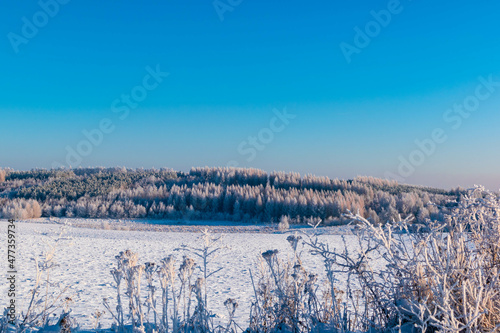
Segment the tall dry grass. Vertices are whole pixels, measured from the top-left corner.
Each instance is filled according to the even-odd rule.
[[[214,236],[206,230],[201,234],[201,247],[182,247],[184,254],[181,261],[177,262],[174,255],[170,255],[163,259],[157,264],[148,262],[144,264],[139,263],[139,255],[129,250],[121,252],[117,257],[117,265],[111,272],[116,283],[117,291],[116,304],[114,308],[108,299],[104,299],[104,306],[114,319],[114,330],[120,332],[227,332],[236,332],[238,326],[234,321],[234,314],[238,305],[232,298],[225,301],[229,319],[226,325],[214,324],[213,315],[208,309],[207,281],[222,268],[212,268],[211,262],[224,247],[220,242],[220,236]],[[198,265],[190,255],[194,255],[202,262]],[[194,274],[197,269],[200,274]]]

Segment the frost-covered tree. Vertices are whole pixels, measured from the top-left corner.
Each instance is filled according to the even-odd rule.
[[[6,177],[6,171],[2,169],[0,169],[0,183],[5,181]]]
[[[289,217],[284,215],[284,216],[281,217],[278,225],[278,229],[281,231],[284,231],[289,229],[289,222],[290,218]]]
[[[39,218],[42,214],[42,210],[39,204],[36,200],[28,199],[30,200],[20,199],[14,199],[2,207],[0,214],[4,218],[11,219],[24,219]]]

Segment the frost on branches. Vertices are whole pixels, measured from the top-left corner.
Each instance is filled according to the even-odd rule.
[[[401,329],[406,332],[498,332],[500,328],[500,202],[498,195],[487,191],[482,187],[476,187],[463,196],[443,222],[426,222],[417,226],[411,223],[411,218],[390,222],[382,226],[375,226],[360,215],[349,214],[348,217],[359,223],[359,252],[351,253],[346,249],[342,252],[330,251],[317,240],[309,242],[316,254],[323,256],[330,275],[347,275],[346,295],[357,295],[347,297],[344,304],[350,321],[356,323],[352,330],[386,329],[390,328]],[[386,259],[382,269],[370,266],[376,257]]]

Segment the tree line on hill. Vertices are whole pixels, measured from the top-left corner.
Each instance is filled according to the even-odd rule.
[[[460,188],[449,190],[399,184],[394,181],[361,176],[351,180],[343,180],[307,175],[303,177],[297,173],[273,172],[269,174],[259,169],[193,167],[188,173],[165,169],[87,168],[72,169],[17,171],[10,169],[0,170],[0,217],[24,219],[28,218],[49,217],[111,218],[115,219],[132,218],[202,220],[225,220],[251,222],[278,222],[284,218],[291,223],[315,223],[322,221],[327,224],[338,224],[347,221],[343,216],[348,210],[361,215],[374,223],[379,223],[409,215],[415,216],[415,221],[422,223],[428,219],[442,220],[446,212],[465,190]]]

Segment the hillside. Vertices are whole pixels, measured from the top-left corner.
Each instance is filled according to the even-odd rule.
[[[390,220],[400,216],[414,215],[417,222],[423,222],[427,219],[441,220],[448,206],[460,196],[462,189],[449,190],[397,184],[397,182],[368,177],[358,177],[352,180],[342,180],[308,175],[303,177],[296,173],[273,172],[269,174],[259,169],[192,168],[189,174],[168,169],[153,170],[114,168],[81,168],[69,170],[43,170],[17,171],[9,169],[0,172],[0,217],[30,218],[43,216],[97,218],[133,218],[242,221],[247,222],[276,222],[286,217],[290,223],[315,223],[320,220],[328,224],[336,224],[345,222],[343,215],[348,210],[359,213],[374,223]]]

